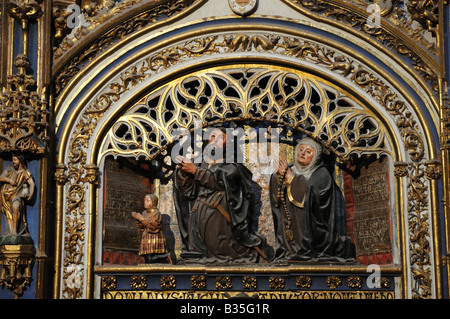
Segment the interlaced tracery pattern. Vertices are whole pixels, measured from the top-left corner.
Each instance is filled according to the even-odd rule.
[[[108,132],[104,145],[104,155],[108,154],[130,156],[143,156],[151,159],[155,157],[181,137],[177,133],[180,129],[193,130],[198,122],[204,127],[215,123],[234,121],[252,121],[286,125],[306,133],[319,140],[344,160],[353,154],[375,153],[379,154],[388,153],[384,130],[369,111],[335,88],[290,70],[257,68],[242,69],[211,70],[188,76],[170,83],[148,96],[144,103],[138,103],[122,116]]]

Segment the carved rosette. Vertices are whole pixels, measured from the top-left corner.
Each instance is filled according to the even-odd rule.
[[[298,276],[296,279],[296,286],[300,288],[310,288],[312,285],[312,281],[311,277],[307,276]]]
[[[256,277],[250,276],[244,276],[242,282],[243,280],[243,289],[257,289],[257,281]]]
[[[166,289],[172,289],[176,287],[176,280],[174,276],[172,275],[165,275],[161,277],[161,288]]]
[[[195,275],[191,276],[191,287],[195,289],[202,289],[206,287],[206,277],[203,275]]]
[[[143,289],[147,288],[147,278],[144,276],[131,276],[130,281],[130,287],[133,289]]]
[[[362,279],[358,276],[352,276],[348,277],[348,285],[350,288],[359,289],[362,287]]]
[[[326,285],[331,289],[336,289],[340,286],[342,285],[342,281],[340,277],[338,276],[331,276],[327,277]]]
[[[117,278],[114,276],[105,276],[101,277],[101,286],[102,290],[112,290],[117,288]]]
[[[232,281],[230,276],[217,276],[215,281],[215,285],[216,289],[220,290],[225,289],[232,289]]]
[[[281,277],[277,276],[273,277],[270,277],[269,280],[269,287],[270,289],[279,290],[283,290],[285,287],[285,279]]]

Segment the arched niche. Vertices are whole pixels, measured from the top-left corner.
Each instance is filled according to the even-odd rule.
[[[337,144],[332,144],[334,130],[321,131],[326,125],[318,126],[308,132],[306,122],[299,121],[299,126],[277,118],[272,124],[289,127],[298,132],[311,135],[321,140],[336,157],[348,161],[352,152],[360,156],[380,155],[388,159],[389,175],[393,201],[390,212],[396,227],[391,233],[398,260],[393,259],[394,266],[390,271],[398,276],[394,287],[402,286],[407,297],[417,294],[434,294],[434,284],[422,286],[422,282],[434,282],[435,274],[433,248],[424,256],[416,255],[425,246],[432,247],[433,230],[428,223],[425,232],[416,232],[428,220],[435,220],[430,211],[436,208],[437,201],[428,194],[429,187],[436,187],[435,181],[426,180],[424,170],[434,166],[429,162],[436,157],[433,137],[424,127],[429,123],[427,115],[411,102],[417,101],[408,88],[394,81],[393,76],[383,72],[378,73],[371,68],[374,64],[373,58],[362,61],[349,53],[346,47],[338,48],[334,40],[329,44],[320,43],[317,38],[307,39],[307,34],[282,34],[277,30],[271,37],[258,30],[237,34],[230,30],[220,35],[206,33],[178,36],[162,50],[154,45],[153,38],[147,50],[140,48],[141,55],[114,62],[120,66],[116,69],[106,63],[98,67],[101,72],[81,74],[90,85],[80,82],[64,94],[64,99],[59,101],[61,114],[56,115],[64,125],[61,129],[57,168],[59,229],[60,239],[59,284],[56,288],[58,294],[67,297],[92,296],[96,287],[101,287],[101,276],[112,269],[94,267],[102,252],[96,245],[100,237],[101,213],[104,166],[108,153],[118,157],[139,159],[139,153],[125,145],[123,154],[114,154],[108,147],[118,142],[117,125],[126,118],[128,112],[135,115],[149,94],[180,83],[173,79],[183,78],[188,82],[214,66],[212,73],[237,65],[239,69],[257,69],[263,65],[270,71],[286,70],[306,80],[302,83],[323,83],[332,92],[343,92],[358,112],[353,119],[356,123],[367,116],[375,120],[365,128],[384,135],[382,139],[375,139],[368,144],[374,149],[366,153],[367,148],[351,144],[342,132]],[[151,139],[145,154],[149,159],[165,150],[159,147],[172,144],[165,126],[171,119],[162,120],[148,113],[145,120],[153,123],[155,131],[167,140],[166,145],[160,145]],[[250,121],[253,126],[266,122],[271,110],[278,112],[285,110],[272,98],[268,109],[263,109]],[[172,111],[184,111],[206,121],[207,117],[193,107],[186,106]],[[252,114],[248,105],[235,105],[241,108],[241,114]],[[230,110],[232,104],[223,104],[225,111]],[[215,110],[219,118],[224,115],[223,111]],[[353,139],[363,137],[353,131]],[[343,118],[351,119],[353,115],[349,112]],[[266,46],[262,48],[260,40],[265,40]],[[183,124],[189,129],[192,122],[188,122]],[[310,111],[310,119],[318,118]],[[165,109],[159,107],[160,117]],[[243,59],[249,62],[243,65]]]
[[[313,137],[332,153],[325,157],[330,170],[338,181],[348,209],[347,226],[356,245],[358,265],[373,263],[385,265],[398,265],[397,214],[395,204],[399,199],[390,185],[394,183],[390,134],[372,111],[358,104],[354,97],[335,86],[301,72],[276,66],[252,64],[208,69],[181,77],[153,91],[116,118],[102,140],[99,157],[99,168],[105,172],[103,188],[98,200],[99,214],[97,229],[102,231],[102,238],[97,237],[96,246],[110,245],[110,249],[104,249],[96,264],[139,264],[137,256],[136,229],[134,223],[120,204],[120,189],[128,206],[124,209],[130,213],[136,204],[142,209],[142,198],[147,191],[157,193],[164,198],[159,209],[167,214],[167,238],[171,237],[172,259],[175,263],[183,241],[177,231],[177,222],[172,195],[172,174],[175,165],[172,161],[176,147],[181,148],[182,139],[190,138],[190,145],[184,145],[185,150],[201,150],[201,146],[194,143],[205,143],[208,127],[223,126],[237,137],[232,143],[241,147],[232,161],[239,161],[251,169],[259,196],[260,214],[259,228],[267,240],[270,250],[274,245],[274,231],[270,209],[268,183],[272,173],[271,160],[279,155],[293,162],[293,149],[298,138],[304,135]],[[124,191],[125,184],[116,179],[116,185],[110,184],[107,171],[112,176],[121,176],[135,182]],[[135,241],[128,248],[120,247],[121,237],[126,231]],[[111,222],[118,213],[123,218],[121,225],[128,224],[117,232],[115,223]],[[134,203],[126,198],[129,193],[134,193]],[[113,241],[114,233],[117,237],[117,248],[113,249]],[[200,135],[195,142],[194,132]],[[116,213],[114,207],[120,207]]]

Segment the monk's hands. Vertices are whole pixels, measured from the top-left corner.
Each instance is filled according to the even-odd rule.
[[[176,161],[179,166],[183,172],[189,173],[191,174],[195,174],[196,170],[196,167],[194,163],[193,163],[188,159],[187,158],[180,155],[179,154],[176,158]]]

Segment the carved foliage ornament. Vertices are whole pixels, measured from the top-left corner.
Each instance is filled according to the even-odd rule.
[[[128,20],[114,28],[104,35],[95,38],[93,42],[79,54],[71,59],[58,74],[55,81],[55,87],[56,95],[60,94],[71,78],[75,75],[96,56],[100,54],[116,42],[119,41],[128,35],[145,27],[158,22],[162,20],[177,16],[185,11],[196,3],[204,0],[174,0],[166,2],[140,14],[134,18]],[[63,56],[65,51],[74,46],[76,40],[70,39],[67,36],[56,50],[53,56],[55,62]],[[62,18],[58,18],[60,23]]]
[[[27,89],[35,84],[33,77],[25,73],[29,65],[28,58],[24,55],[18,55],[14,64],[18,70],[18,74],[8,76],[7,82],[10,87],[4,94],[0,96],[0,149],[3,151],[29,151],[39,153],[45,152],[47,140],[48,114],[47,100],[42,98],[34,91]]]
[[[416,299],[421,298],[431,298],[432,275],[431,274],[431,246],[429,238],[430,234],[429,229],[430,225],[428,213],[428,188],[425,176],[425,171],[422,163],[410,163],[408,166],[409,175],[408,188],[408,210],[409,240],[411,270],[413,278],[412,298]]]
[[[407,22],[405,18],[405,13],[396,12],[401,9],[393,10],[397,13],[391,18],[396,27],[393,32],[383,27],[372,26],[369,22],[367,11],[367,6],[373,2],[364,4],[359,13],[340,5],[335,1],[303,0],[283,0],[307,15],[318,15],[330,21],[337,21],[374,38],[386,48],[390,48],[394,50],[403,57],[411,60],[411,64],[414,69],[429,85],[436,93],[439,89],[439,85],[438,76],[430,65],[416,52],[416,48],[414,48],[400,39],[395,33],[402,31],[406,33],[406,36],[413,39],[422,46],[426,47],[432,55],[436,56],[438,53],[436,46],[430,43],[416,30],[411,27],[411,22]],[[408,9],[412,15],[412,20],[416,20],[427,29],[434,32],[436,28],[437,18],[437,0],[418,0],[409,2]],[[393,11],[392,7],[398,5],[393,3],[396,1],[386,1],[391,3],[389,11],[381,9],[380,15],[383,16]]]
[[[412,14],[412,19],[420,23],[423,28],[431,32],[436,36],[437,30],[437,26],[439,22],[439,0],[410,0],[407,5],[408,11]]]
[[[404,146],[415,166],[419,165],[424,156],[425,146],[416,120],[404,101],[382,80],[375,75],[372,71],[357,63],[333,49],[296,38],[279,36],[278,40],[272,37],[260,35],[254,37],[244,34],[232,36],[214,36],[190,40],[185,43],[170,47],[156,53],[139,63],[139,67],[134,66],[124,72],[119,80],[110,84],[106,91],[99,92],[93,103],[86,107],[76,125],[70,141],[67,168],[66,202],[64,252],[64,279],[70,274],[69,269],[70,265],[84,265],[85,257],[83,252],[85,243],[84,229],[85,215],[85,181],[83,177],[85,173],[86,152],[95,128],[100,119],[123,94],[152,75],[184,61],[197,59],[202,56],[248,50],[261,50],[267,53],[292,57],[332,71],[338,76],[352,82],[371,96],[393,117],[403,138]],[[411,243],[411,249],[423,253],[410,258],[410,266],[417,275],[414,279],[421,280],[414,294],[418,296],[428,296],[431,291],[431,262],[429,256],[430,239],[426,219],[428,211],[425,193],[427,186],[423,175],[416,175],[413,170],[409,170],[410,180],[415,179],[408,186],[408,201],[414,201],[418,203],[410,206],[409,214],[415,217],[410,220],[410,231],[415,234]],[[78,298],[83,297],[83,290],[65,285],[63,289],[63,296]],[[255,39],[266,40],[261,43]],[[415,184],[423,186],[418,189]],[[241,40],[235,41],[238,36]]]

